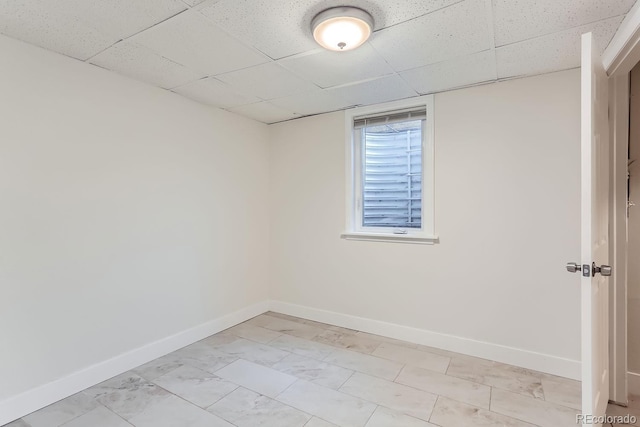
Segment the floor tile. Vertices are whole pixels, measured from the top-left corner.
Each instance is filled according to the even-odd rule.
[[[353,375],[354,371],[314,359],[308,358],[294,354],[286,357],[272,366],[272,368],[282,372],[327,388],[337,389],[341,386]]]
[[[306,357],[322,360],[334,351],[335,351],[335,347],[325,344],[288,335],[282,335],[268,344],[271,345],[270,346]]]
[[[303,427],[339,427],[334,424],[321,419],[316,417],[312,417],[312,419]]]
[[[101,406],[93,410],[62,425],[62,427],[131,427],[131,424],[127,422],[122,418],[117,415],[103,406]]]
[[[90,411],[101,405],[91,397],[83,393],[78,393],[55,403],[24,417],[22,419],[32,427],[47,427],[58,426]]]
[[[208,412],[175,396],[171,396],[162,402],[157,402],[149,406],[141,413],[132,418],[130,421],[135,427],[174,427],[178,426],[183,427],[234,427],[233,425],[215,415]]]
[[[484,359],[472,356],[434,347],[429,346],[420,344],[416,344],[414,348],[418,350],[451,358],[458,358],[465,359],[471,361],[487,361]]]
[[[495,388],[492,390],[491,405],[491,411],[495,412],[537,425],[543,427],[553,427],[576,426],[576,415],[579,411],[531,397]]]
[[[287,320],[294,321],[300,323],[304,323],[305,319],[285,314],[272,311],[269,311],[262,314],[269,316],[274,317],[275,317]]]
[[[324,329],[317,327],[272,316],[266,315],[261,315],[247,321],[248,323],[285,334],[296,336],[300,338],[311,339],[324,331]]]
[[[410,387],[360,373],[356,373],[338,390],[342,392],[386,407],[426,421],[429,420],[430,415],[438,396]]]
[[[379,405],[365,426],[367,427],[437,427],[427,422],[380,406]]]
[[[298,379],[295,377],[258,364],[246,361],[241,359],[216,372],[219,377],[226,379],[234,383],[269,397],[274,397],[283,391]]]
[[[635,417],[636,422],[630,425],[640,426],[640,409],[636,408],[617,406],[619,405],[609,404],[607,410],[607,415],[618,416],[624,417],[627,416],[631,416]]]
[[[489,409],[491,390],[488,386],[473,382],[449,376],[444,374],[412,366],[406,366],[398,376],[396,382],[402,384],[459,401],[468,404],[486,409]]]
[[[581,382],[573,380],[549,375],[543,375],[542,380],[543,391],[545,400],[551,402],[576,409],[581,409]]]
[[[431,422],[443,427],[475,426],[482,427],[496,426],[511,427],[533,427],[533,425],[510,417],[442,397],[439,397],[430,419]]]
[[[230,343],[218,346],[216,349],[231,356],[247,360],[256,363],[268,366],[281,360],[291,353],[269,346],[244,339],[240,339]]]
[[[239,340],[240,338],[232,334],[225,333],[223,332],[215,334],[200,341],[195,344],[204,344],[213,348],[216,348],[221,345],[228,344],[235,341]]]
[[[540,373],[522,368],[491,361],[476,359],[461,358],[453,357],[446,374],[459,378],[480,383],[529,396],[541,399],[544,398]]]
[[[447,357],[418,350],[387,343],[382,343],[372,354],[372,355],[427,369],[442,373],[446,372],[451,359]]]
[[[239,388],[207,409],[209,411],[239,427],[252,427],[256,426],[265,427],[300,427],[306,425],[312,416],[265,396],[243,388]]]
[[[341,427],[363,427],[376,408],[376,405],[348,395],[343,393],[300,380],[294,384],[277,397],[278,400],[293,407],[333,423]]]
[[[366,354],[370,354],[382,343],[366,336],[360,335],[354,332],[344,332],[332,330],[325,330],[313,339],[315,341],[333,346]]]
[[[200,407],[206,407],[216,402],[223,397],[237,388],[237,385],[208,372],[189,366],[183,366],[156,379],[154,383],[167,390]]]
[[[19,419],[2,426],[5,427],[30,427],[23,419]],[[322,426],[319,424],[318,424],[318,427]]]
[[[94,397],[101,403],[114,412],[127,420],[142,412],[152,404],[161,403],[172,395],[165,390],[131,372],[129,372],[118,376],[92,387],[84,392]]]
[[[184,365],[176,359],[175,354],[171,353],[170,355],[163,356],[136,368],[132,370],[136,374],[145,379],[150,381]]]
[[[325,329],[335,331],[346,334],[357,335],[359,331],[358,330],[344,327],[332,325]]]
[[[225,332],[253,341],[265,344],[277,338],[282,335],[281,333],[247,323],[242,323],[226,330]]]
[[[394,380],[402,368],[403,364],[385,359],[347,350],[338,349],[324,359],[324,361],[333,364],[374,376],[390,380]]]
[[[415,348],[418,346],[415,344],[410,342],[397,339],[369,333],[358,331],[357,330],[356,335],[368,338],[375,341],[388,343],[405,347],[410,348]]]
[[[276,317],[308,325],[317,327],[321,329],[329,329],[332,325],[307,319],[301,318],[296,317],[280,313],[270,311],[264,314],[269,316]]]
[[[237,360],[237,356],[231,355],[223,352],[201,341],[186,347],[170,354],[169,356],[174,358],[179,364],[192,366],[205,371],[212,373],[220,369]],[[234,340],[238,339],[234,337]]]
[[[629,394],[628,399],[628,406],[632,408],[635,408],[640,409],[640,396],[632,394]]]

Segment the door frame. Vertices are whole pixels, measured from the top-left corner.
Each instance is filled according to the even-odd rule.
[[[627,371],[627,182],[629,118],[629,80],[627,72],[626,76],[610,78],[610,131],[611,185],[609,211],[610,222],[609,226],[610,242],[609,258],[613,269],[609,291],[609,334],[610,338],[609,355],[610,383],[610,401],[626,406],[628,398]]]
[[[629,90],[630,72],[640,60],[640,2],[636,2],[624,19],[610,43],[603,53],[602,58],[604,67],[610,79],[609,104],[610,119],[611,163],[610,237],[610,259],[613,269],[609,298],[610,351],[610,401],[626,406],[628,401],[627,354],[627,196],[629,121]]]

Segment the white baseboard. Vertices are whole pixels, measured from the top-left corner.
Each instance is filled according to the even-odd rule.
[[[108,379],[162,356],[261,314],[269,310],[270,302],[266,300],[197,326],[143,346],[75,372],[67,376],[35,388],[0,402],[0,426],[8,423]]]
[[[629,394],[640,395],[640,373],[629,372],[627,373],[628,385],[628,392]]]
[[[277,312],[374,334],[398,339],[491,360],[568,378],[580,380],[581,376],[581,365],[579,361],[481,341],[406,326],[365,318],[309,307],[278,301],[271,301],[271,310]]]

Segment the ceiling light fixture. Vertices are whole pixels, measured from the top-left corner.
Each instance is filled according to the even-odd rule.
[[[328,50],[337,51],[346,51],[354,49],[365,43],[370,36],[373,29],[374,23],[372,16],[367,12],[361,9],[353,7],[334,7],[321,12],[314,17],[311,24],[313,36],[317,43]]]

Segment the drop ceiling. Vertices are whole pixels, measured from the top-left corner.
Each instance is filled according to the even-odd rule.
[[[273,0],[0,0],[0,33],[151,84],[211,106],[222,108],[265,123],[273,123],[303,116],[405,98],[504,79],[579,67],[580,35],[591,30],[601,51],[606,47],[635,0]],[[315,14],[329,7],[345,5],[360,7],[370,12],[375,20],[374,34],[366,44],[352,52],[330,52],[319,49],[311,37],[310,22]]]

